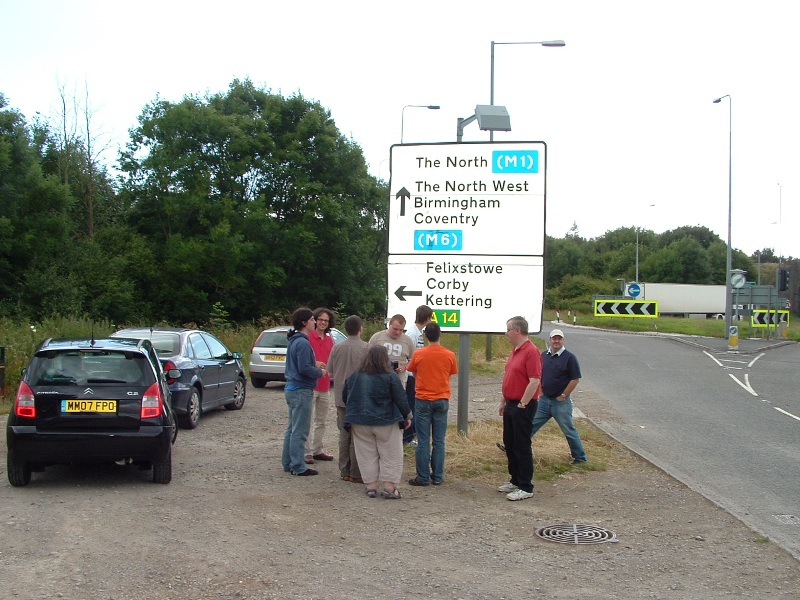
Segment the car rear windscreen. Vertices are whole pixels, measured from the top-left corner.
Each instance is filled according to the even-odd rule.
[[[107,383],[121,383],[135,385],[148,385],[155,380],[154,375],[143,355],[139,353],[127,353],[120,351],[46,351],[38,354],[30,367],[29,381],[36,386],[62,386]]]
[[[288,344],[287,331],[278,331],[270,332],[262,332],[255,345],[258,347],[281,348],[287,348]]]

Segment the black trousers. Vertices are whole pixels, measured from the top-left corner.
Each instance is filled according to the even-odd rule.
[[[532,399],[525,408],[520,408],[518,401],[506,401],[503,416],[503,440],[508,461],[508,470],[511,477],[510,482],[526,492],[533,492],[533,477],[534,471],[532,445],[531,437],[533,416],[536,412],[538,402]]]

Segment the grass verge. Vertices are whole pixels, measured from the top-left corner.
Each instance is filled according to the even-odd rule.
[[[554,481],[564,474],[585,471],[604,471],[631,457],[627,449],[590,423],[581,419],[575,421],[588,457],[586,465],[572,466],[568,445],[558,426],[552,420],[534,436],[534,481]],[[497,447],[497,443],[502,441],[502,422],[498,420],[470,421],[467,436],[460,435],[455,425],[449,426],[446,439],[445,478],[473,481],[489,485],[498,485],[508,480],[507,460],[505,453]],[[410,478],[415,474],[415,451],[413,447],[405,447],[404,473]]]

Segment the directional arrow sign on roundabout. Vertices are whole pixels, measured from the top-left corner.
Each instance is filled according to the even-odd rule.
[[[595,300],[594,312],[594,316],[610,316],[623,317],[646,318],[654,318],[658,317],[658,301],[636,300]]]
[[[788,325],[789,317],[789,310],[778,310],[777,312],[773,310],[768,310],[756,309],[752,311],[751,320],[751,327],[765,327],[771,325],[777,325],[785,321]]]

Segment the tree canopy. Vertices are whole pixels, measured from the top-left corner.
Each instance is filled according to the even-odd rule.
[[[287,98],[254,86],[249,80],[234,80],[225,92],[185,97],[176,103],[157,98],[144,107],[115,166],[116,180],[99,159],[87,101],[68,111],[68,99],[62,94],[64,109],[59,122],[27,121],[0,93],[0,315],[37,320],[54,314],[79,315],[121,323],[202,323],[221,312],[236,322],[285,317],[297,305],[328,306],[343,314],[383,316],[387,296],[386,279],[388,188],[369,174],[359,145],[341,134],[327,109],[297,93]],[[640,281],[723,284],[726,276],[726,243],[706,227],[695,225],[660,233],[623,226],[594,239],[583,239],[575,225],[563,239],[547,238],[545,263],[547,303],[599,293],[618,293],[616,278],[635,279],[637,250]],[[754,273],[754,259],[734,250],[732,266]],[[767,247],[757,253],[761,267],[780,259]],[[83,129],[69,119],[72,114],[82,115]]]

